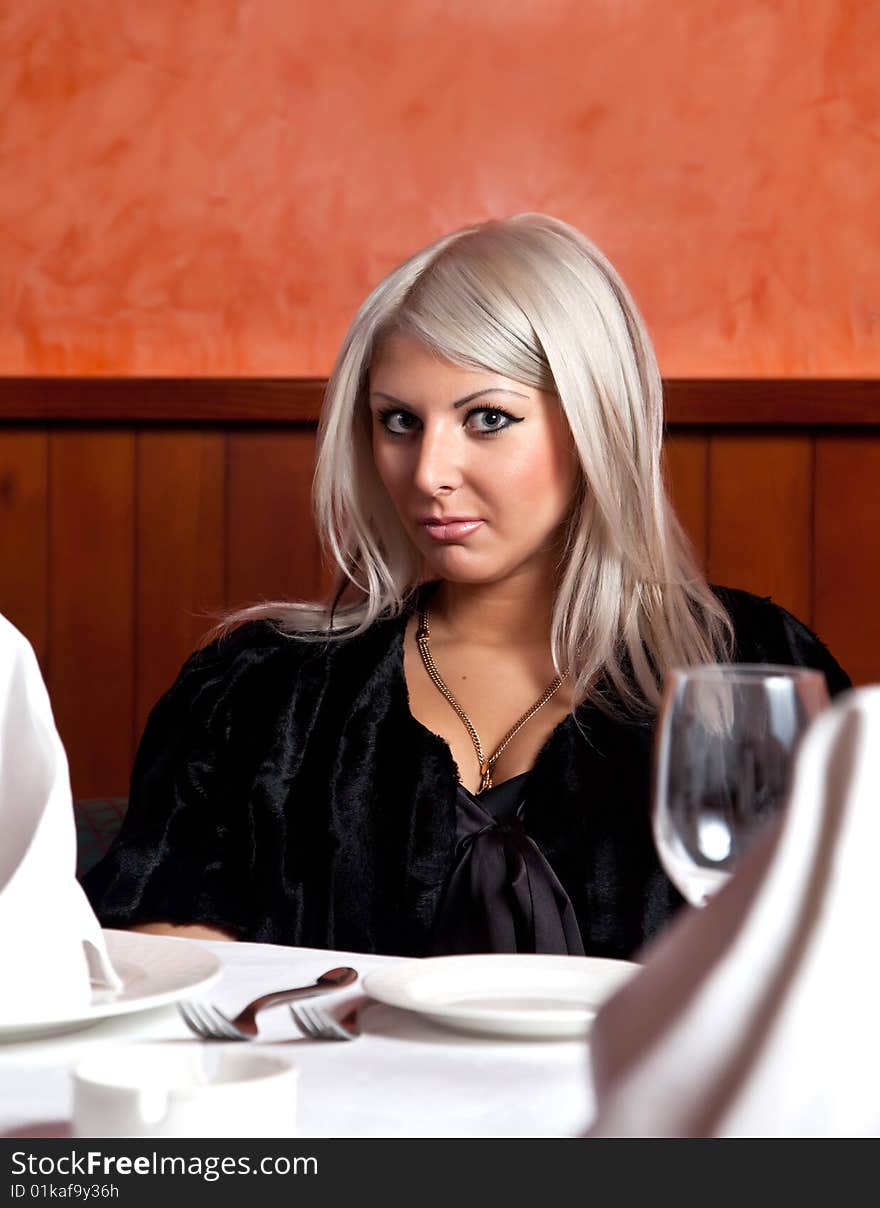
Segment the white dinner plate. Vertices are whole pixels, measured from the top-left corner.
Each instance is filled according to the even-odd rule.
[[[93,986],[91,1005],[74,1010],[52,1014],[49,1002],[43,1015],[32,1014],[25,1020],[0,1023],[0,1042],[61,1033],[86,1027],[106,1018],[169,1004],[204,989],[219,979],[222,964],[213,954],[198,945],[182,939],[127,931],[103,930],[110,960],[124,985],[117,992]]]
[[[599,958],[525,954],[518,955],[488,954],[428,958],[376,970],[363,977],[364,992],[383,1003],[419,1013],[441,1025],[463,1031],[502,1036],[557,1038],[583,1036],[589,1029],[600,1005],[637,972],[640,966],[626,961]]]

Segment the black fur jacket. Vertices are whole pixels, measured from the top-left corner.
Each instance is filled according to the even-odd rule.
[[[129,808],[121,831],[106,857],[85,877],[85,889],[103,925],[117,927],[152,921],[214,925],[250,941],[415,956],[430,952],[432,929],[454,861],[457,771],[449,746],[410,714],[403,665],[404,617],[377,623],[360,637],[329,644],[305,644],[282,635],[268,622],[249,623],[191,657],[149,718],[134,767]],[[656,859],[649,818],[653,728],[650,724],[611,720],[594,706],[581,707],[552,731],[526,781],[523,824],[557,875],[573,904],[587,955],[629,958],[682,903]],[[738,661],[814,666],[824,671],[833,694],[849,686],[848,678],[817,638],[795,618],[768,600],[734,590],[715,588],[734,621]]]

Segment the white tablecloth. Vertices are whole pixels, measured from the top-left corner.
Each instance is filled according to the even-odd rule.
[[[470,1036],[443,1029],[409,1012],[370,1001],[361,1014],[362,1036],[350,1044],[302,1040],[285,1007],[271,1009],[260,1020],[267,1050],[281,1052],[299,1067],[298,1130],[301,1137],[481,1137],[576,1136],[584,1134],[594,1113],[586,1041],[532,1041]],[[147,1040],[194,1041],[173,1005],[103,1021],[87,1029],[55,1037],[0,1044],[0,1136],[69,1136],[71,1107],[70,1068],[98,1047]],[[222,980],[203,996],[233,1014],[260,993],[304,983],[335,965],[352,965],[362,974],[399,958],[253,944],[198,942],[216,954],[224,968]],[[359,984],[323,1000],[336,1010],[345,1000],[362,994]]]

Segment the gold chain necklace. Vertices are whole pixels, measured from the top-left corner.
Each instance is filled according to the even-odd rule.
[[[494,765],[511,740],[522,728],[554,695],[562,683],[567,673],[557,676],[540,697],[506,734],[493,754],[486,758],[480,739],[474,726],[439,674],[429,649],[430,628],[427,609],[421,609],[419,615],[419,625],[416,638],[422,660],[429,677],[457,714],[467,730],[479,759],[481,779],[479,793],[493,786],[492,773]]]

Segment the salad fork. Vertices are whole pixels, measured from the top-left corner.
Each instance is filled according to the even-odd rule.
[[[351,984],[358,978],[357,971],[349,967],[337,967],[322,974],[314,983],[293,989],[271,992],[261,996],[251,1002],[237,1015],[231,1019],[215,1006],[204,1002],[190,1001],[177,1003],[179,1012],[190,1030],[205,1040],[218,1040],[233,1041],[254,1039],[258,1036],[257,1014],[265,1008],[298,999],[330,992]]]
[[[363,1001],[359,1001],[338,1021],[321,1007],[292,1004],[289,1009],[297,1025],[308,1038],[317,1040],[352,1041],[361,1035],[357,1019]]]

